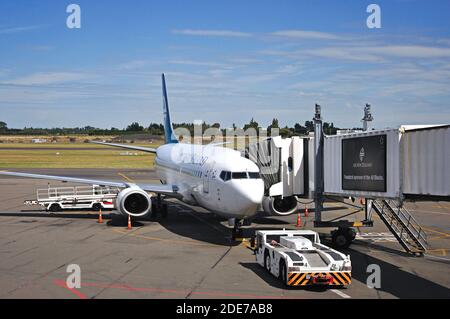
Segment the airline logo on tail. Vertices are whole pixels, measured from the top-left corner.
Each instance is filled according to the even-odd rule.
[[[163,101],[163,105],[164,121],[165,143],[168,144],[174,143],[178,143],[178,139],[174,133],[172,124],[170,116],[169,103],[168,104],[167,92],[164,72],[162,75],[162,79]]]

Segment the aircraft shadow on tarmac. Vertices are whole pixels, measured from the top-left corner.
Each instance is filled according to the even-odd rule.
[[[143,227],[144,231],[146,223],[158,223],[169,231],[180,236],[207,243],[225,246],[237,246],[241,242],[231,240],[231,227],[227,227],[222,224],[223,219],[211,213],[199,213],[193,210],[189,205],[177,201],[175,202],[169,202],[168,209],[169,209],[168,218],[156,217],[152,217],[132,218],[132,227]],[[43,210],[23,210],[19,213],[10,212],[2,213],[0,216],[27,217],[82,219],[98,219],[98,213],[85,209],[86,210],[59,212],[50,212]],[[257,229],[261,229],[262,225],[265,230],[278,229],[283,225],[289,225],[289,222],[278,219],[274,216],[261,212],[252,219],[252,227],[242,227],[242,237],[247,238],[253,237]],[[127,227],[127,218],[108,212],[102,213],[103,219],[108,220],[106,224],[111,227]],[[325,210],[339,210],[339,207],[330,207]]]

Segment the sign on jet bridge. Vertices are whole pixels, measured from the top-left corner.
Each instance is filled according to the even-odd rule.
[[[361,191],[386,192],[386,135],[371,136],[352,138],[342,140],[342,190]]]

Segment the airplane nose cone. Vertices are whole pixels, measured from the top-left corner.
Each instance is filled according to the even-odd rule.
[[[239,199],[236,197],[236,203],[239,207],[238,209],[243,215],[247,216],[251,216],[255,214],[257,210],[259,205],[261,205],[264,193],[264,184],[262,180],[258,180],[254,179],[249,183],[244,183],[243,185],[239,185],[238,190],[239,195]]]

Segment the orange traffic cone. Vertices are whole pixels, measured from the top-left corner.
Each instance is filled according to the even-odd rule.
[[[305,217],[309,217],[308,207],[305,207]]]
[[[131,217],[132,216],[128,215],[128,224],[127,229],[130,230],[132,229]]]
[[[298,212],[297,218],[297,222],[296,227],[301,227],[301,219],[300,212]]]
[[[98,223],[103,223],[102,215],[102,211],[100,208],[98,218]]]

